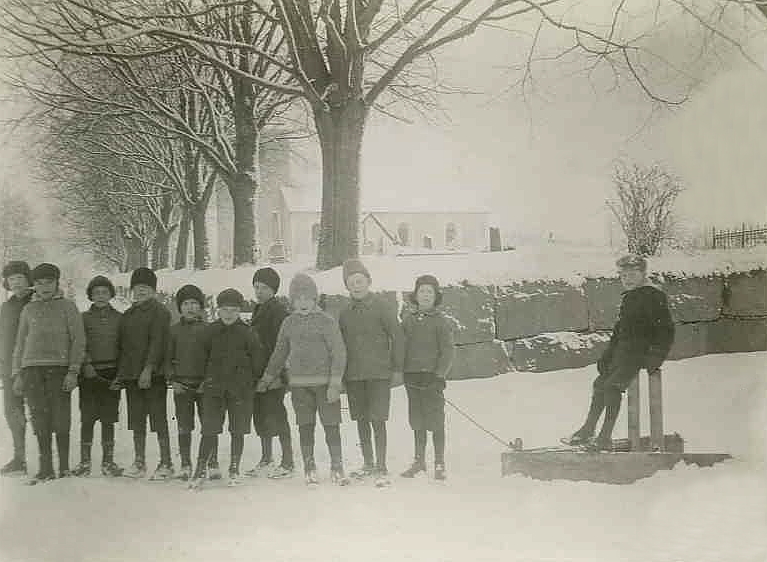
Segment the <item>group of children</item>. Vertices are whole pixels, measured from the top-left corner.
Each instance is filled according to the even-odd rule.
[[[288,293],[292,312],[277,296],[281,277],[271,268],[257,269],[252,282],[257,304],[248,325],[240,317],[246,299],[236,289],[225,289],[216,296],[216,321],[204,321],[205,297],[198,287],[186,284],[174,295],[181,319],[171,327],[171,313],[156,299],[157,277],[149,268],[137,268],[130,277],[133,304],[122,314],[110,306],[116,290],[108,278],[96,275],[86,287],[91,307],[81,315],[72,301],[65,299],[59,287],[60,271],[54,264],[43,263],[31,270],[25,262],[9,262],[3,269],[4,285],[12,294],[0,311],[5,415],[14,440],[14,458],[0,470],[3,474],[26,473],[24,406],[28,405],[39,448],[39,468],[30,485],[54,479],[52,444],[55,433],[60,477],[90,475],[95,421],[101,422],[102,475],[141,478],[146,475],[146,421],[158,439],[160,461],[151,478],[159,481],[178,476],[197,489],[205,480],[222,478],[218,463],[218,437],[223,431],[225,417],[231,438],[229,484],[238,484],[245,437],[253,426],[261,441],[261,461],[245,474],[284,478],[295,473],[291,435],[284,399],[289,390],[297,424],[306,483],[318,483],[314,454],[316,420],[319,415],[331,459],[331,481],[341,485],[349,483],[343,467],[340,392],[347,392],[350,417],[356,422],[364,461],[355,478],[375,477],[377,485],[388,485],[386,424],[390,408],[390,388],[402,378],[407,389],[409,421],[414,433],[415,459],[401,476],[411,478],[426,471],[425,454],[428,432],[433,432],[435,479],[445,479],[444,388],[454,355],[451,325],[438,308],[442,297],[438,280],[429,274],[419,277],[400,323],[396,311],[371,291],[371,275],[361,261],[352,258],[343,264],[343,278],[351,298],[338,321],[318,307],[318,288],[310,276],[300,273],[291,280]],[[133,433],[134,463],[124,471],[114,460],[114,434],[122,388],[126,396],[129,429]],[[78,387],[81,415],[81,462],[71,471],[69,465],[70,395]],[[166,394],[170,383],[173,392],[181,468],[177,474],[172,465]],[[202,429],[195,469],[190,446],[197,419]],[[275,467],[273,462],[273,437],[280,440],[281,462]]]

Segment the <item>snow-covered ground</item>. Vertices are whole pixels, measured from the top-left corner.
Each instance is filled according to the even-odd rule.
[[[564,280],[576,286],[581,285],[585,277],[615,277],[615,256],[609,248],[572,246],[552,244],[520,247],[513,251],[443,255],[370,256],[362,258],[372,275],[374,290],[411,291],[416,277],[425,273],[435,274],[443,285],[455,285],[467,282],[476,285],[505,285],[526,280]],[[671,252],[650,259],[650,271],[686,276],[745,271],[767,267],[767,250],[764,246],[745,249],[700,251],[694,254]],[[215,295],[225,287],[235,287],[249,297],[252,293],[251,281],[255,266],[248,266],[234,269],[188,270],[163,270],[159,272],[159,289],[170,294],[186,283],[196,284],[207,294]],[[312,271],[310,263],[289,263],[274,265],[283,279],[282,293],[286,293],[289,279],[298,271],[309,271],[316,280],[321,291],[327,294],[346,294],[340,267],[322,272]],[[117,283],[126,287],[129,283],[129,273],[114,276]]]
[[[20,479],[0,479],[0,561],[5,562],[158,561],[171,562],[265,560],[270,562],[331,561],[455,561],[764,562],[767,558],[767,375],[767,353],[704,356],[666,364],[664,384],[666,430],[680,432],[689,451],[728,451],[737,459],[706,469],[680,466],[629,486],[565,482],[539,482],[520,476],[500,477],[500,445],[448,408],[448,482],[443,487],[430,479],[409,481],[396,477],[390,489],[377,489],[365,482],[339,489],[324,481],[318,490],[307,490],[300,478],[278,482],[252,478],[239,488],[212,487],[199,493],[188,492],[180,482],[160,483],[96,477],[57,481],[37,487],[24,487]],[[581,422],[587,403],[593,368],[543,373],[509,373],[493,379],[450,383],[446,396],[506,440],[521,436],[526,446],[551,445]],[[404,390],[394,390],[390,428],[390,469],[400,471],[411,460],[412,440],[407,426]],[[354,468],[360,462],[354,425],[347,421],[342,425],[347,468]],[[131,439],[123,424],[118,430],[118,461],[125,466],[131,461]],[[245,468],[256,460],[260,451],[254,435],[246,440]],[[327,456],[319,428],[317,450],[321,476],[327,477]],[[9,435],[0,430],[0,459],[10,454]],[[157,461],[157,446],[151,439],[148,446],[150,465]],[[228,438],[223,438],[221,461],[228,461]],[[30,435],[29,454],[34,470],[36,450]],[[73,431],[73,462],[78,455],[77,432]],[[625,436],[625,418],[620,420],[616,436]],[[94,446],[95,460],[100,460],[100,447]]]

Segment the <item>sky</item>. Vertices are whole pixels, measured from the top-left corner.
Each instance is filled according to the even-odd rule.
[[[528,39],[503,31],[485,31],[439,54],[441,72],[451,84],[476,93],[441,97],[446,116],[428,121],[416,116],[409,124],[375,113],[369,121],[362,151],[362,201],[381,190],[389,190],[404,198],[416,193],[442,207],[445,199],[469,200],[492,211],[492,222],[500,226],[506,238],[553,235],[560,240],[607,242],[610,218],[604,202],[612,196],[611,172],[617,158],[646,164],[659,162],[681,178],[685,191],[677,204],[681,220],[691,230],[767,221],[767,190],[763,185],[767,163],[761,152],[767,132],[767,106],[762,102],[767,86],[766,72],[737,55],[729,54],[715,64],[697,61],[701,82],[685,105],[675,110],[657,107],[625,76],[614,90],[612,74],[565,76],[565,69],[542,64],[534,68],[535,90],[524,98],[510,86],[519,75],[507,70],[524,54]],[[0,170],[5,184],[17,189],[33,184],[29,176],[35,165],[34,149],[25,145],[25,132],[17,130],[0,138]],[[652,40],[666,53],[681,61],[690,49],[687,31],[682,24],[668,26]],[[747,44],[748,52],[758,61],[767,61],[764,37],[756,37]],[[0,116],[15,115],[20,109],[12,104],[0,102]]]

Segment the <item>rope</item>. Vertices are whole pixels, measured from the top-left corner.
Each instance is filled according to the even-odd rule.
[[[499,443],[508,448],[512,448],[511,444],[500,437],[498,435],[481,424],[473,417],[460,408],[454,403],[442,395],[442,400],[475,426]],[[404,386],[415,389],[428,391],[429,390],[434,390],[430,387],[424,387],[411,384],[407,384]]]

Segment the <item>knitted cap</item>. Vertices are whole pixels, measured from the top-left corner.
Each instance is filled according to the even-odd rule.
[[[157,276],[152,270],[146,267],[139,267],[132,272],[130,283],[130,289],[132,289],[138,284],[150,286],[155,291],[157,287]]]
[[[89,300],[93,300],[92,295],[94,288],[99,287],[108,287],[112,299],[116,293],[115,288],[113,284],[108,278],[104,276],[98,275],[93,278],[88,284],[86,291],[87,296]]]
[[[220,292],[217,297],[216,301],[219,308],[224,307],[235,307],[242,308],[244,304],[244,297],[240,292],[233,288],[229,288]]]
[[[344,284],[348,287],[347,281],[350,276],[358,273],[363,275],[368,278],[369,281],[372,281],[370,273],[363,263],[359,259],[353,258],[345,260],[342,267]]]
[[[623,256],[616,261],[616,266],[619,268],[634,268],[639,269],[643,271],[647,271],[647,260],[642,256],[634,254],[628,254]]]
[[[48,263],[42,263],[35,267],[31,272],[31,278],[33,282],[40,279],[53,279],[59,282],[60,276],[60,269],[56,265]]]
[[[410,297],[411,302],[418,305],[416,295],[419,289],[423,285],[429,285],[433,287],[436,295],[434,307],[442,303],[442,293],[437,278],[432,275],[421,275],[416,280],[414,289]]]
[[[32,284],[30,266],[24,261],[9,261],[3,268],[2,273],[3,281],[3,285],[6,290],[8,290],[10,286],[6,283],[8,278],[13,275],[22,275],[26,276],[28,284]]]
[[[268,285],[276,294],[280,285],[280,278],[278,273],[271,267],[266,267],[257,270],[254,274],[252,280],[252,285],[258,282]]]
[[[308,275],[301,273],[297,273],[290,282],[289,293],[291,301],[296,299],[296,297],[301,296],[308,297],[316,301],[318,297],[318,289],[313,279]]]
[[[205,298],[201,289],[194,285],[188,284],[179,289],[176,294],[175,299],[179,312],[181,312],[181,305],[188,300],[195,300],[199,303],[201,308],[205,308]]]

